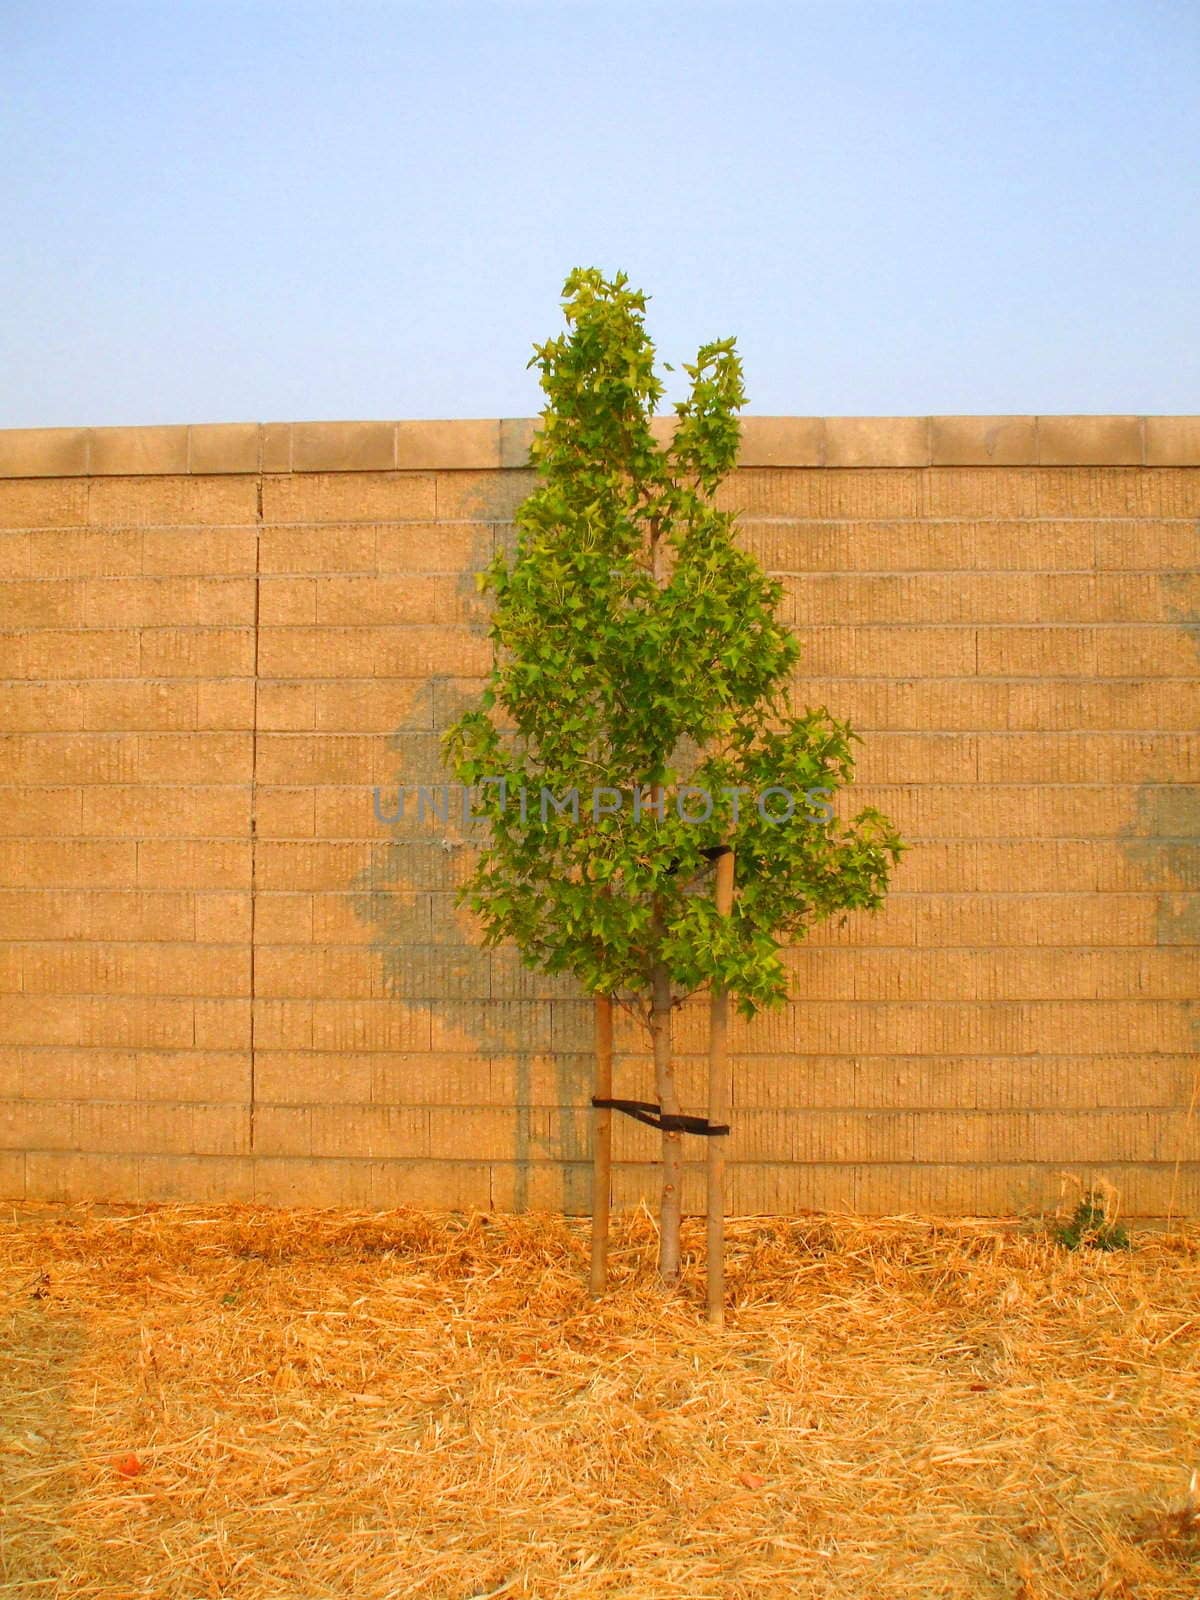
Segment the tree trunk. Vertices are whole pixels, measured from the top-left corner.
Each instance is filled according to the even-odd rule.
[[[725,1213],[724,1184],[726,1135],[710,1135],[707,1140],[707,1224],[706,1279],[707,1317],[710,1326],[724,1326],[724,1235]],[[708,1102],[707,1116],[710,1124],[723,1125],[727,1122],[729,1100],[727,1046],[728,995],[723,985],[713,983],[710,999]],[[715,906],[719,916],[727,917],[732,913],[735,857],[729,850],[716,861]]]
[[[603,1294],[607,1286],[607,1265],[610,1201],[612,1110],[596,1108],[593,1115],[594,1138],[593,1149],[592,1233],[590,1291],[593,1297]],[[613,1022],[613,1003],[611,995],[596,995],[594,1003],[595,1037],[595,1097],[600,1099],[612,1098]]]
[[[672,1284],[679,1278],[681,1253],[680,1238],[682,1162],[682,1135],[677,1131],[664,1130],[662,1134],[662,1189],[660,1211],[660,1243],[658,1269],[664,1283]],[[656,1093],[662,1112],[678,1115],[679,1107],[671,1049],[671,988],[669,975],[665,965],[657,964],[653,971],[651,1030],[654,1058]]]
[[[663,1130],[661,1138],[662,1188],[660,1206],[660,1237],[658,1271],[663,1284],[674,1284],[680,1276],[681,1244],[680,1236],[682,1164],[682,1137],[679,1132]],[[652,968],[651,1033],[655,1074],[656,1095],[662,1113],[679,1115],[679,1107],[671,1047],[671,984],[668,969],[660,960]],[[652,526],[650,536],[650,556],[654,584],[661,588],[664,574],[661,528],[657,521]],[[664,786],[658,782],[650,787],[651,805],[659,817],[663,816]],[[655,927],[658,937],[662,936],[661,906],[655,906]]]

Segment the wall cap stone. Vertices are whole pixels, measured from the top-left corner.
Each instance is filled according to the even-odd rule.
[[[524,467],[537,418],[208,424],[169,426],[0,430],[0,478],[243,474],[304,472],[493,470]],[[805,467],[851,468],[1077,466],[1200,467],[1200,416],[968,416],[910,417],[743,417],[741,466],[758,468]],[[667,437],[674,418],[659,418],[655,433]]]

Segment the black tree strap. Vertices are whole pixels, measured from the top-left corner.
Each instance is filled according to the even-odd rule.
[[[659,1104],[655,1103],[593,1097],[591,1102],[594,1108],[617,1110],[644,1124],[661,1131],[688,1133],[706,1136],[728,1135],[730,1126],[710,1123],[707,1118],[679,1114],[663,1113]]]

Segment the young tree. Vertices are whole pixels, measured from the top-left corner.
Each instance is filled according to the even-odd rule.
[[[493,599],[494,667],[482,698],[445,735],[446,756],[460,782],[476,787],[491,830],[461,897],[482,920],[486,943],[514,940],[528,967],[575,976],[593,996],[613,996],[644,1019],[652,1043],[657,1103],[663,1115],[660,1274],[668,1282],[679,1275],[682,1149],[671,1037],[672,1009],[705,985],[733,999],[746,1017],[787,997],[780,947],[836,911],[879,907],[902,845],[888,820],[872,809],[839,823],[831,799],[853,777],[852,730],[823,709],[793,712],[788,698],[799,646],[777,613],[782,591],[735,542],[735,516],[713,503],[718,486],[735,465],[744,386],[733,339],[709,343],[688,366],[689,396],[677,404],[673,438],[661,439],[652,422],[663,392],[644,322],[645,298],[619,276],[579,269],[563,286],[566,333],[534,349],[546,403],[530,452],[538,484],[516,512],[516,553],[498,556],[478,580]],[[737,893],[728,915],[710,893],[711,863],[729,848],[737,854]]]

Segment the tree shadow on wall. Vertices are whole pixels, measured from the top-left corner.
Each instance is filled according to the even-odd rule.
[[[1160,946],[1195,944],[1200,935],[1200,787],[1170,775],[1149,775],[1138,789],[1134,816],[1119,834],[1122,851],[1148,886],[1159,890],[1156,921],[1156,943]],[[1167,573],[1160,576],[1167,615],[1200,653],[1200,609],[1197,605],[1195,576],[1190,573]],[[1200,1012],[1194,1020],[1200,1045]]]
[[[1157,890],[1154,937],[1157,948],[1193,947],[1200,942],[1200,786],[1162,773],[1148,776],[1137,790],[1134,815],[1119,832],[1119,846],[1145,887]],[[1200,653],[1200,610],[1197,606],[1195,576],[1190,573],[1167,573],[1160,576],[1167,615]],[[1189,1103],[1179,1106],[1182,1122],[1176,1153],[1172,1196],[1182,1167],[1196,1163],[1196,1144],[1192,1127],[1200,1086],[1200,1070],[1194,1067]],[[1182,1001],[1194,1052],[1200,1053],[1200,1002]]]
[[[586,1212],[590,1203],[590,1071],[586,1053],[592,1043],[573,1020],[562,1032],[563,1020],[581,1008],[560,1011],[557,1035],[550,1030],[554,1000],[583,998],[575,985],[523,971],[510,948],[484,948],[467,913],[453,910],[453,893],[480,843],[482,824],[463,825],[461,793],[440,760],[439,736],[476,698],[471,684],[448,674],[431,675],[417,700],[413,722],[430,731],[416,760],[412,731],[398,731],[389,743],[399,762],[391,783],[374,792],[376,827],[384,837],[373,843],[369,863],[351,884],[354,912],[371,931],[370,946],[379,961],[385,994],[410,1011],[430,1016],[435,1051],[463,1052],[464,1059],[497,1064],[496,1080],[502,1083],[511,1064],[513,1086],[512,1123],[513,1209],[520,1211],[538,1203],[535,1168],[556,1166],[561,1204],[568,1213]],[[474,572],[487,564],[498,541],[511,536],[512,493],[485,485],[464,509],[464,519],[484,525],[471,565],[458,581],[468,633],[477,640],[489,634],[476,589]],[[539,1062],[552,1060],[556,1107],[535,1105],[535,1075]],[[399,793],[403,794],[403,815],[397,815]]]

